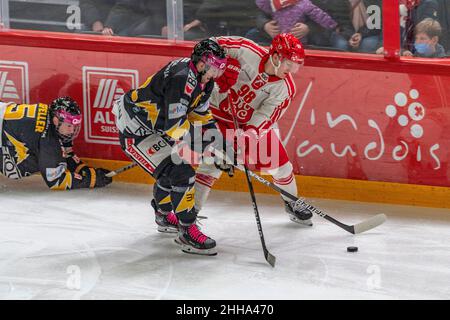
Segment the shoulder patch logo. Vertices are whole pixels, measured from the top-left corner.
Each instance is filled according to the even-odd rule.
[[[190,97],[192,94],[194,90],[197,85],[197,80],[193,71],[191,70],[189,70],[184,92]]]

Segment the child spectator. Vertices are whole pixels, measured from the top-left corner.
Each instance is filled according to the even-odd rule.
[[[439,11],[439,4],[438,0],[400,0],[400,11],[401,19],[400,17],[401,34],[402,48],[403,48],[409,51],[413,51],[414,43],[414,29],[417,24],[421,21],[427,18],[431,18],[439,21],[438,15]]]
[[[270,46],[272,40],[276,35],[280,34],[280,30],[275,20],[272,20],[272,17],[261,10],[257,7],[256,27],[252,28],[246,33],[245,38],[252,40],[257,43],[264,46]],[[298,39],[303,38],[297,36]]]
[[[309,0],[287,0],[283,1],[279,0],[256,0],[256,3],[259,8],[267,14],[271,15],[276,22],[279,28],[282,33],[290,32],[300,23],[306,22],[308,18],[326,29],[332,30],[337,27],[337,23],[324,11],[315,5]]]
[[[426,18],[418,24],[415,28],[415,40],[413,52],[409,51],[404,51],[403,55],[406,56],[422,57],[427,58],[442,58],[446,56],[443,46],[439,44],[439,38],[442,32],[441,26],[439,22],[435,20],[430,18]]]

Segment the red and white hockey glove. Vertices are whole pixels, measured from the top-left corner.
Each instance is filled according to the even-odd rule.
[[[233,58],[228,58],[227,61],[227,65],[225,70],[222,76],[219,77],[216,81],[219,87],[219,93],[223,93],[226,92],[237,82],[238,78],[241,68],[240,64],[238,60]]]

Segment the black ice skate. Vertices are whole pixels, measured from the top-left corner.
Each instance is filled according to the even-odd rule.
[[[195,223],[187,226],[179,225],[179,229],[178,236],[174,241],[181,246],[183,252],[192,254],[209,255],[217,255],[216,246],[216,242],[212,239],[205,235],[199,230],[198,226]]]
[[[291,202],[285,201],[285,209],[286,211],[289,215],[290,220],[299,224],[306,226],[312,226],[312,212],[308,209],[296,204],[295,200]]]
[[[161,211],[157,209],[156,205],[156,201],[154,199],[150,202],[155,211],[155,222],[157,223],[159,232],[168,233],[177,233],[178,231],[178,219],[176,215],[172,212],[166,213]]]

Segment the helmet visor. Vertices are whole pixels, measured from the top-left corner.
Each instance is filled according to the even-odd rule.
[[[210,53],[203,61],[205,64],[205,73],[213,78],[217,78],[221,76],[224,72],[226,67],[227,62],[227,58],[219,58],[211,54]]]
[[[68,142],[72,141],[79,135],[81,127],[81,122],[82,118],[81,115],[74,115],[64,110],[60,110],[57,114],[59,120],[59,124],[57,130],[59,136],[63,142]]]

